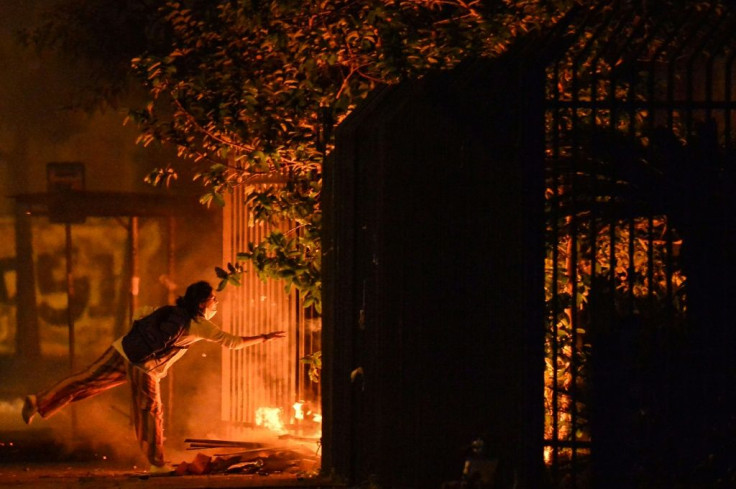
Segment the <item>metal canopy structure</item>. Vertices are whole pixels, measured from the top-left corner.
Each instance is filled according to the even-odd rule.
[[[51,222],[65,225],[65,232],[67,312],[69,368],[72,373],[75,369],[75,325],[71,305],[74,300],[74,283],[72,225],[82,223],[89,217],[129,218],[128,223],[120,222],[128,231],[129,295],[129,320],[138,306],[139,282],[139,217],[164,218],[167,223],[167,275],[171,284],[175,273],[175,218],[179,215],[190,215],[194,212],[201,211],[202,207],[194,197],[144,193],[98,192],[82,190],[63,189],[48,192],[13,195],[16,202],[16,242],[18,311],[17,316],[17,356],[24,361],[32,361],[40,356],[40,340],[35,291],[35,268],[33,256],[31,218],[36,217],[48,217]],[[167,286],[169,303],[173,303],[175,296],[174,288]],[[167,405],[173,406],[173,388],[169,388]],[[72,431],[76,432],[76,413],[72,409]],[[173,385],[173,376],[169,375],[169,386]]]
[[[201,208],[195,198],[187,196],[179,196],[148,193],[106,192],[67,190],[61,191],[20,194],[13,196],[21,210],[27,214],[47,216],[54,219],[58,218],[60,222],[67,222],[62,218],[74,222],[80,221],[87,217],[120,217],[124,216],[147,217],[158,217],[179,215]]]
[[[18,307],[17,349],[20,356],[27,360],[40,356],[38,323],[36,312],[35,281],[32,245],[32,234],[30,221],[31,217],[48,217],[51,222],[64,224],[66,233],[67,291],[70,304],[73,298],[72,239],[72,224],[84,222],[87,217],[129,218],[128,223],[122,223],[128,230],[130,273],[130,315],[136,309],[138,292],[138,217],[158,217],[167,219],[167,270],[170,277],[174,272],[174,247],[175,217],[200,210],[202,206],[192,197],[144,193],[98,192],[79,190],[61,190],[48,192],[21,194],[13,196],[16,202],[16,239]],[[68,307],[69,337],[69,353],[70,369],[74,364],[74,326],[71,312]],[[173,300],[172,290],[169,299]]]

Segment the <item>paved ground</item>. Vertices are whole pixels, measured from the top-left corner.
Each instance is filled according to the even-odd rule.
[[[97,462],[55,463],[37,463],[23,464],[0,464],[0,487],[25,487],[37,489],[61,489],[74,488],[107,489],[176,488],[186,489],[211,488],[303,488],[301,487],[332,489],[341,487],[323,479],[313,478],[300,478],[294,475],[274,474],[266,476],[235,474],[167,476],[153,477],[132,468],[110,466]]]
[[[126,456],[111,450],[111,445],[79,443],[73,446],[59,442],[57,434],[51,429],[24,429],[0,431],[0,488],[21,487],[44,489],[88,488],[92,489],[165,488],[193,489],[198,488],[323,488],[335,489],[342,486],[318,477],[319,458],[307,454],[301,455],[292,451],[258,451],[243,458],[243,464],[257,462],[257,473],[225,473],[225,467],[235,468],[226,462],[217,473],[206,475],[149,476],[146,472],[147,467],[134,444],[130,443],[135,457]],[[210,458],[215,468],[218,460],[223,461],[232,460],[229,453],[216,454],[225,450],[197,450],[191,451],[171,451],[171,460],[173,465],[184,463],[186,468],[199,457]]]
[[[295,456],[293,452],[273,450],[244,456],[244,461],[254,457],[263,460],[257,474],[238,473],[225,474],[166,476],[151,477],[145,471],[147,467],[138,448],[125,412],[113,410],[110,406],[115,405],[114,392],[96,403],[94,399],[81,404],[75,411],[67,409],[50,420],[37,419],[30,427],[24,424],[19,416],[23,398],[15,391],[8,393],[9,386],[0,382],[0,488],[21,487],[44,489],[88,488],[92,489],[163,488],[299,488],[303,487],[335,489],[342,486],[315,477],[319,467],[319,457],[313,446],[301,456]],[[184,462],[191,463],[199,453],[214,457],[231,455],[232,449],[188,449],[183,439],[191,433],[201,436],[209,433],[208,428],[197,427],[167,436],[167,459],[173,464]],[[73,436],[69,435],[70,417],[74,411],[84,431]],[[126,393],[122,392],[120,406],[126,408],[128,401]],[[269,443],[288,450],[279,439]]]

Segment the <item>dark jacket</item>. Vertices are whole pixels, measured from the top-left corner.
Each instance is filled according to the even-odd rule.
[[[139,364],[168,356],[185,347],[175,347],[176,342],[188,329],[192,319],[185,310],[176,306],[163,306],[146,316],[134,321],[131,330],[122,338],[122,345],[124,353],[132,363]]]

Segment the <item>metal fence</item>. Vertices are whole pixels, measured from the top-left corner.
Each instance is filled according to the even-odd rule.
[[[546,110],[547,208],[546,298],[547,302],[545,459],[556,487],[604,487],[601,479],[614,477],[608,485],[642,483],[643,476],[669,464],[661,459],[675,456],[664,448],[670,424],[688,422],[676,419],[681,409],[679,378],[691,357],[693,314],[706,306],[695,296],[708,288],[691,289],[692,275],[702,273],[698,243],[720,225],[717,216],[710,228],[700,223],[728,208],[724,175],[730,174],[729,162],[735,134],[733,66],[736,55],[736,15],[716,3],[691,3],[687,8],[673,9],[668,2],[597,2],[564,20],[566,49],[547,67]]]
[[[299,401],[306,401],[314,411],[319,411],[319,386],[309,379],[308,366],[299,359],[320,350],[321,328],[319,318],[313,317],[300,304],[296,292],[286,293],[283,281],[262,281],[248,262],[240,287],[230,286],[226,288],[227,300],[221,305],[224,329],[241,336],[252,336],[275,330],[287,331],[288,340],[271,342],[237,351],[225,351],[223,358],[222,392],[223,396],[223,419],[232,422],[233,426],[252,427],[257,424],[256,414],[259,408],[281,409],[281,420],[288,431],[298,430],[293,405]],[[236,253],[248,250],[248,243],[259,243],[274,229],[289,230],[289,222],[273,225],[254,223],[248,207],[244,204],[247,188],[241,187],[232,192],[224,209],[223,230],[223,260],[236,263]]]

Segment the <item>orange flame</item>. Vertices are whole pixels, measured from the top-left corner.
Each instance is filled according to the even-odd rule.
[[[287,431],[281,418],[282,413],[282,409],[277,407],[260,407],[256,409],[255,420],[256,425],[281,434],[287,433]]]
[[[292,405],[293,408],[295,412],[293,417],[297,420],[304,420],[304,413],[303,409],[304,403],[303,401],[298,401]]]

